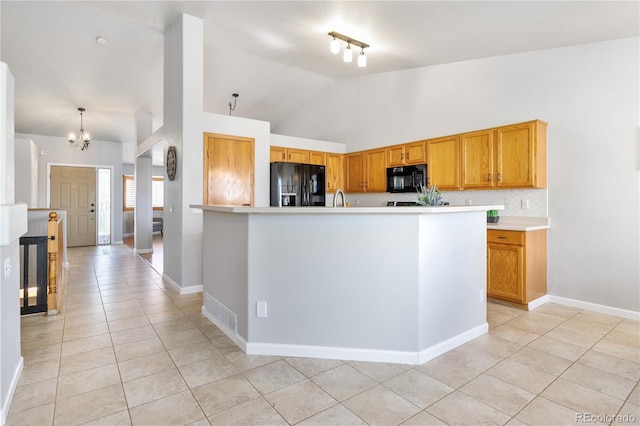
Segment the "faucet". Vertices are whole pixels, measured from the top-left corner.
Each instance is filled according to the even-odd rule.
[[[333,207],[338,207],[337,202],[338,195],[341,195],[342,203],[342,207],[346,207],[345,195],[343,191],[344,190],[342,190],[338,188],[335,193],[334,195],[333,202]]]

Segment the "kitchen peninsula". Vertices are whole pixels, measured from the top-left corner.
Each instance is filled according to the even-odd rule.
[[[249,354],[313,357],[419,364],[487,332],[486,311],[486,210],[503,208],[498,206],[380,207],[336,208],[321,207],[277,208],[191,205],[203,211],[203,314],[222,329],[239,347]]]

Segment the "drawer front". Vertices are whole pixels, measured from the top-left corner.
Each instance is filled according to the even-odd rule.
[[[487,230],[487,242],[493,243],[504,244],[524,245],[524,239],[525,237],[524,232],[520,231],[493,230]]]

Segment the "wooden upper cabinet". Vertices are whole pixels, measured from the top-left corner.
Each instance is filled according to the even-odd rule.
[[[327,187],[326,190],[327,194],[333,193],[338,189],[344,189],[344,154],[326,153],[326,183]]]
[[[346,175],[345,179],[347,192],[386,192],[386,152],[385,148],[371,150],[345,155],[346,168]]]
[[[547,186],[546,158],[546,123],[539,121],[535,121],[509,126],[501,127],[496,130],[496,187],[519,188],[526,187],[543,188]]]
[[[462,175],[462,189],[483,188],[493,187],[495,182],[494,171],[494,156],[493,151],[494,129],[470,133],[461,135],[461,153]]]
[[[365,152],[366,158],[366,167],[365,192],[386,192],[387,187],[386,183],[386,172],[385,149],[377,149],[375,150],[370,150]]]
[[[354,153],[345,155],[345,192],[365,192],[364,180],[365,168],[365,158],[364,153]]]
[[[270,162],[288,162],[309,164],[310,154],[309,150],[304,150],[292,148],[287,148],[274,146],[270,146]]]
[[[462,184],[462,189],[519,188],[545,188],[547,184],[547,145],[546,130],[547,124],[538,120],[522,123],[476,132],[461,134]]]
[[[286,161],[287,157],[287,148],[272,146],[270,148],[270,162],[277,162]]]
[[[448,190],[455,190],[460,188],[460,136],[452,136],[426,140],[426,154],[427,172],[428,176],[427,181],[427,185],[436,185],[439,189]]]
[[[288,148],[287,162],[309,164],[309,151],[290,148]]]
[[[386,167],[390,167],[415,164],[422,164],[426,163],[426,154],[425,141],[419,141],[411,143],[386,147]]]
[[[324,152],[316,151],[309,151],[309,164],[320,165],[326,165],[326,155],[328,155]]]

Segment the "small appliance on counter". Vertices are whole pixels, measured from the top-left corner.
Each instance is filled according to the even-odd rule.
[[[320,165],[280,162],[271,162],[270,183],[270,206],[284,207],[305,206],[325,206],[325,166]]]
[[[427,164],[421,164],[419,165],[393,167],[387,168],[387,192],[393,193],[408,192],[416,192],[420,190],[421,186],[427,186]]]

